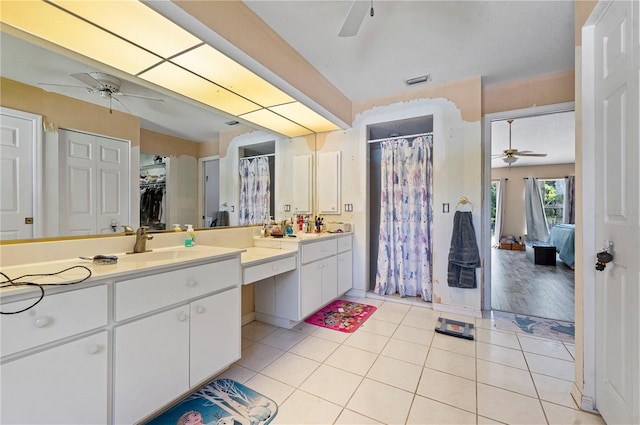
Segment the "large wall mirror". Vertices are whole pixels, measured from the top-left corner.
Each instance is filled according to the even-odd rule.
[[[7,105],[8,100],[0,101],[0,106],[30,113],[40,116],[41,148],[46,153],[48,140],[58,138],[60,128],[83,131],[130,142],[130,183],[126,188],[130,192],[131,220],[119,218],[117,224],[140,224],[140,177],[144,174],[160,174],[163,168],[170,169],[164,189],[170,194],[164,199],[167,218],[157,221],[157,228],[171,230],[173,223],[185,224],[191,219],[199,227],[209,226],[214,212],[224,211],[228,213],[228,225],[240,225],[239,163],[242,156],[260,156],[266,145],[271,148],[273,176],[271,188],[273,192],[270,215],[279,220],[301,213],[313,213],[313,168],[315,161],[315,139],[313,135],[291,139],[241,123],[229,128],[234,118],[150,84],[69,52],[60,53],[61,49],[3,27],[0,43],[4,56],[0,68],[4,90],[11,85],[12,90],[25,91],[20,100]],[[140,142],[141,134],[146,131],[187,141],[220,143],[219,152],[199,154],[188,152],[182,155],[179,147],[175,158]],[[69,74],[90,74],[96,71],[115,76],[121,81],[120,91],[134,96],[116,96],[106,99]],[[218,192],[216,200],[199,210],[199,198],[204,197],[201,171],[197,158],[209,155],[217,155]],[[40,175],[31,187],[35,198],[45,196],[42,179],[52,177]],[[60,214],[55,208],[40,202],[37,214],[40,218]],[[69,108],[64,99],[80,100],[84,106]],[[35,237],[59,237],[73,236],[74,232],[65,234],[36,234]],[[232,132],[238,136],[221,138],[220,133]],[[155,190],[163,183],[156,180],[150,183]],[[0,240],[23,239],[9,235]],[[42,155],[39,162],[33,162],[34,167],[42,166]],[[170,191],[180,191],[180,196],[176,196]],[[189,196],[189,201],[185,203],[182,196]],[[112,229],[95,233],[111,233]],[[3,211],[0,220],[6,220]],[[173,166],[181,161],[183,166]],[[50,106],[53,98],[55,107]],[[46,161],[54,160],[49,156]]]

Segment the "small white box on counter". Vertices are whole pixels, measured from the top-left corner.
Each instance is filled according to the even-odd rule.
[[[352,227],[350,223],[332,222],[328,222],[330,223],[326,223],[326,231],[335,233],[336,232],[351,232]]]

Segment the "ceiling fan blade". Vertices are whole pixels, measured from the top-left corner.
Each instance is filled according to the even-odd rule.
[[[127,93],[118,92],[111,95],[116,96],[129,97],[138,98],[155,101],[164,102],[164,100],[160,98],[151,97],[142,95],[139,95]]]
[[[546,157],[547,155],[548,154],[538,153],[531,153],[519,152],[514,155],[520,156],[524,156],[539,157]]]
[[[121,100],[114,96],[109,96],[109,99],[112,99],[117,102],[130,114],[131,114],[131,111],[129,109]]]
[[[85,90],[91,93],[95,91],[91,88],[86,86],[70,85],[63,84],[47,83],[38,83],[39,86],[53,86],[60,87],[77,88]]]
[[[354,0],[350,9],[346,17],[342,27],[339,33],[339,37],[351,37],[356,35],[363,21],[370,4],[368,1]]]
[[[99,90],[101,89],[103,85],[99,81],[94,78],[88,73],[73,73],[68,75],[82,82],[88,86],[96,89]]]

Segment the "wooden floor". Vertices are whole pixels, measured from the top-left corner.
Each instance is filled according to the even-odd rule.
[[[574,280],[574,271],[558,259],[556,266],[535,265],[530,261],[526,259],[524,251],[501,250],[493,248],[491,260],[492,268],[492,309],[497,310],[558,320],[573,322],[575,309]]]

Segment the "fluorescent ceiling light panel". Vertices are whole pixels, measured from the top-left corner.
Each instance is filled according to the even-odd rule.
[[[52,0],[52,2],[79,16],[128,40],[164,58],[170,57],[202,43],[199,39],[137,0],[98,1],[76,0]]]
[[[293,102],[288,104],[276,106],[269,109],[303,126],[316,132],[322,132],[339,130],[339,127],[306,106],[299,102]]]
[[[253,101],[264,107],[296,101],[294,99],[225,55],[208,45],[204,45],[171,59],[171,61],[180,65],[211,81]]]
[[[289,137],[294,137],[301,136],[312,133],[312,131],[270,111],[265,109],[261,109],[247,114],[243,114],[241,118]]]
[[[158,63],[161,59],[156,56],[73,16],[47,3],[36,1],[6,1],[2,0],[0,20],[6,24],[82,55],[101,62],[131,74],[135,74]]]
[[[259,109],[261,107],[248,100],[212,83],[170,62],[166,62],[138,75],[143,79],[210,106],[233,115],[238,115]]]

